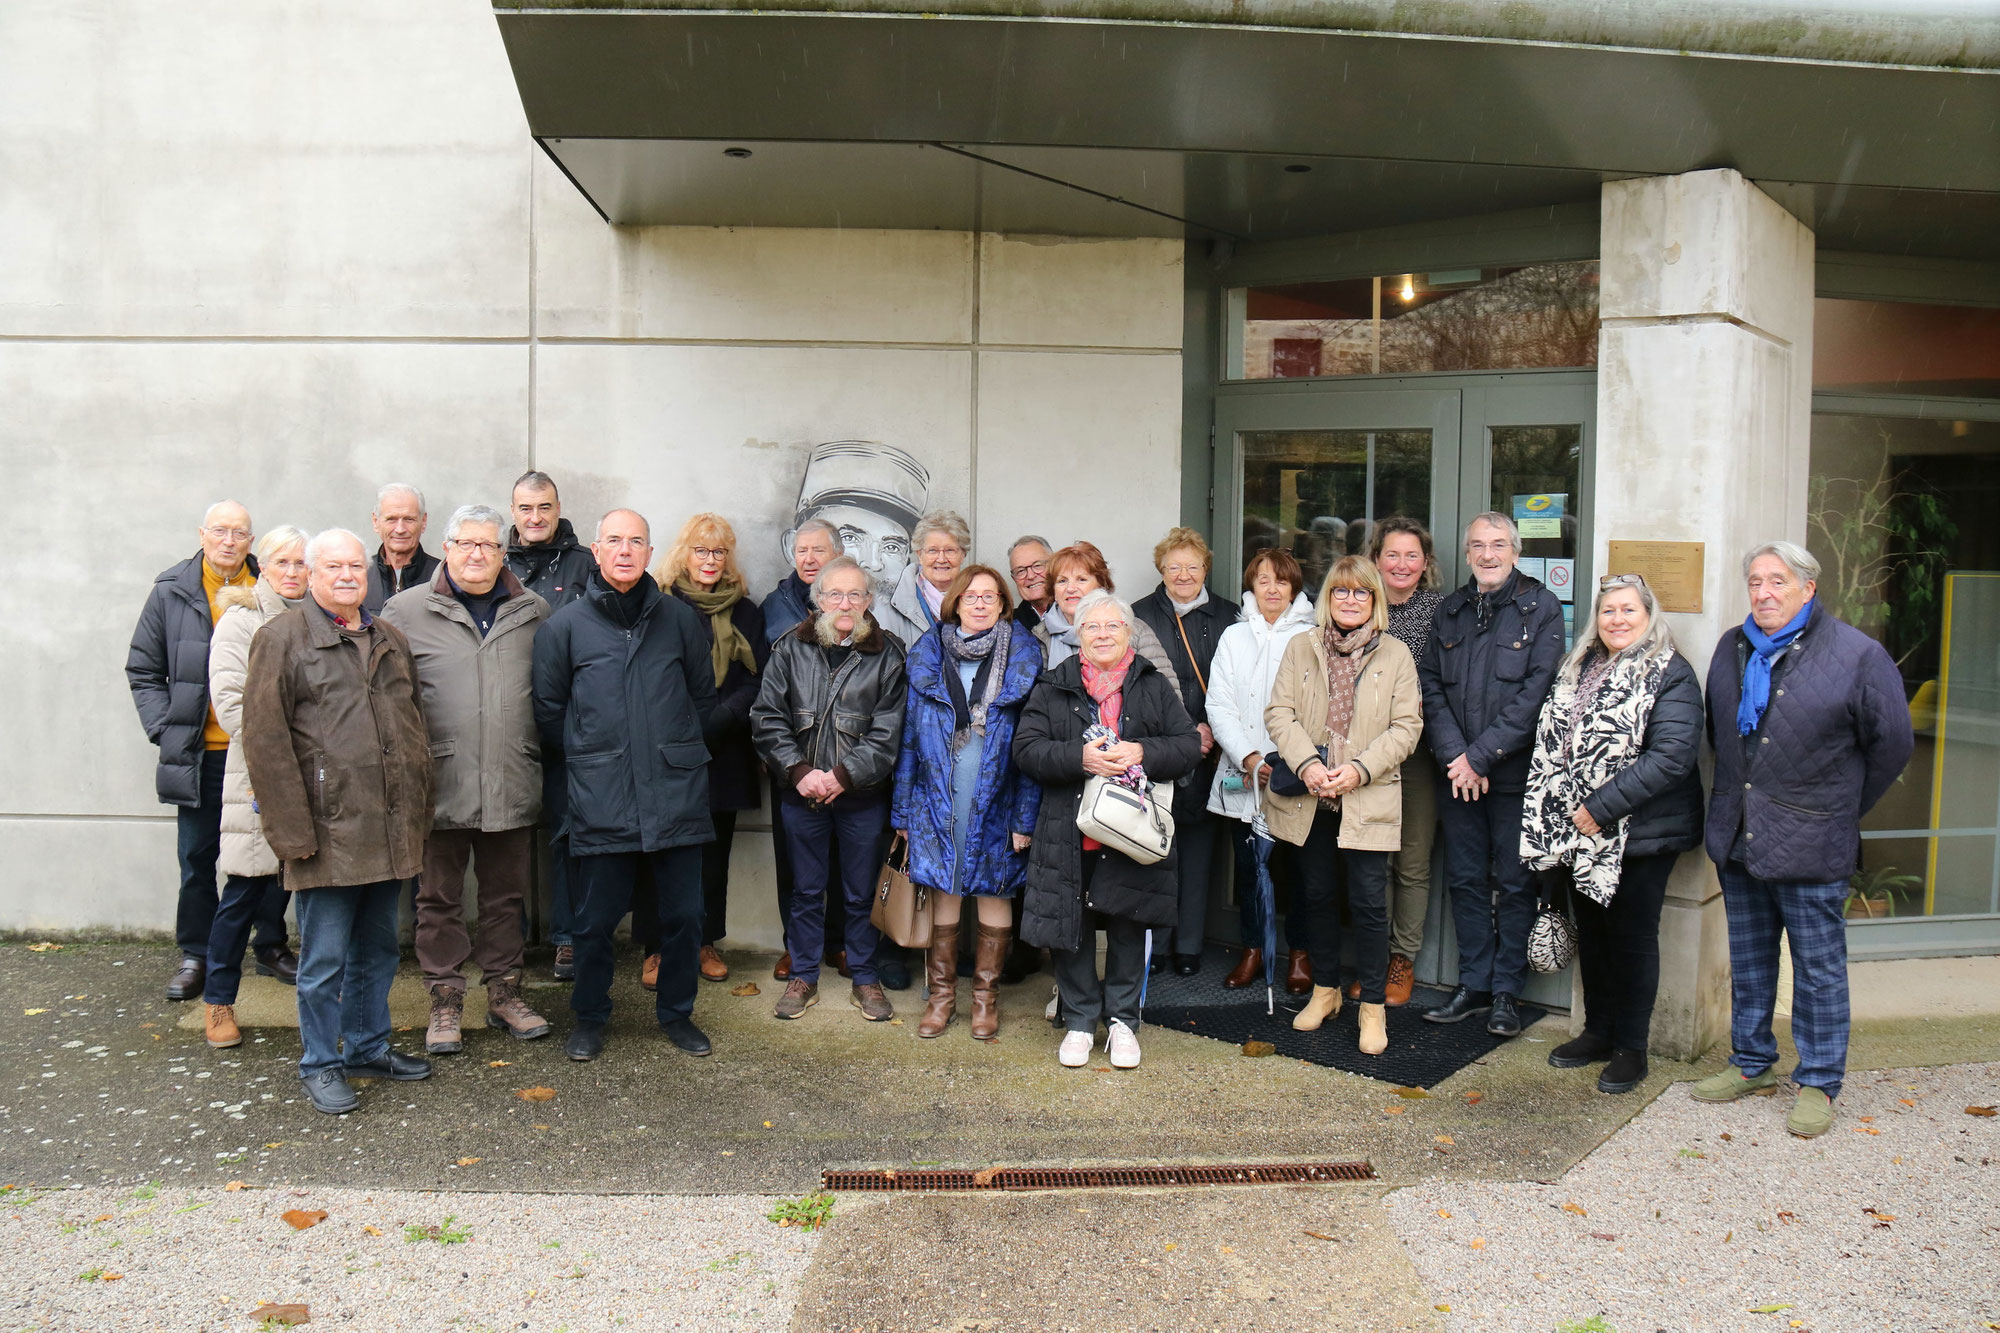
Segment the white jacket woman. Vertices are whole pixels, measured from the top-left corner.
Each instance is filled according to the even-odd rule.
[[[1207,719],[1222,758],[1216,770],[1207,809],[1249,823],[1259,803],[1239,764],[1250,753],[1270,755],[1275,747],[1264,726],[1264,713],[1285,647],[1296,634],[1314,628],[1314,605],[1300,592],[1274,622],[1267,619],[1255,592],[1243,593],[1243,617],[1224,631],[1212,661],[1207,700]]]

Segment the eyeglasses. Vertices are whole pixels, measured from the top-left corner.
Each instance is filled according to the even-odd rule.
[[[724,561],[730,553],[730,548],[697,547],[691,548],[690,553],[695,559],[703,561]]]
[[[988,606],[996,604],[999,600],[999,594],[991,592],[965,593],[959,599],[960,604],[972,606]]]
[[[596,544],[603,546],[613,551],[627,550],[642,551],[650,549],[650,540],[645,537],[623,537],[614,536],[599,538]]]
[[[209,526],[202,529],[206,534],[218,541],[228,541],[241,542],[249,540],[253,534],[247,529],[235,527],[217,526]]]
[[[1047,559],[1026,564],[1016,565],[1011,568],[1011,574],[1017,582],[1032,574],[1045,574],[1047,569]]]
[[[500,543],[491,541],[474,541],[458,539],[450,539],[445,544],[470,553],[490,557],[500,553],[503,548]]]
[[[1362,601],[1372,599],[1372,590],[1364,587],[1337,586],[1329,590],[1328,594],[1334,601]]]
[[[1173,578],[1194,577],[1203,577],[1207,572],[1205,566],[1186,564],[1171,564],[1163,567],[1162,572],[1165,576]]]
[[[1635,573],[1624,573],[1601,576],[1598,581],[1599,589],[1607,589],[1620,586],[1644,586],[1644,579],[1642,575]]]
[[[846,591],[823,590],[817,597],[822,606],[860,606],[865,604],[872,595],[866,590]]]
[[[1498,541],[1486,542],[1467,542],[1465,548],[1468,554],[1497,554],[1512,551],[1514,546],[1511,541],[1503,539]]]
[[[1108,622],[1094,621],[1084,622],[1077,627],[1080,634],[1097,634],[1108,633],[1127,628],[1127,622],[1121,620]]]
[[[963,548],[954,544],[947,546],[934,547],[928,546],[922,550],[922,555],[927,561],[948,560],[962,560],[965,554]]]

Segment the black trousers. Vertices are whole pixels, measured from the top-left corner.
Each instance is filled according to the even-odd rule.
[[[606,1023],[611,1015],[610,989],[614,962],[612,932],[633,906],[635,891],[651,899],[660,939],[655,949],[662,957],[655,999],[659,1022],[690,1018],[697,990],[701,924],[701,848],[692,846],[645,853],[607,853],[575,856],[572,862],[575,921],[574,955],[575,975],[570,1005],[581,1022]],[[642,871],[650,873],[651,893],[639,887]]]
[[[711,811],[715,840],[702,846],[702,882],[704,915],[701,944],[705,946],[717,943],[727,934],[728,887],[731,853],[738,815],[737,811]]]
[[[1389,852],[1346,849],[1338,847],[1341,813],[1318,809],[1306,842],[1296,857],[1313,976],[1316,986],[1339,985],[1342,936],[1340,896],[1345,889],[1362,1004],[1384,1004],[1389,950],[1387,890]]]
[[[1666,887],[1678,854],[1666,853],[1624,859],[1618,888],[1609,905],[1602,905],[1580,892],[1572,891],[1570,898],[1578,935],[1578,964],[1584,995],[1586,1032],[1610,1038],[1618,1049],[1646,1051],[1659,980],[1659,925]],[[1566,870],[1555,873],[1567,882]]]

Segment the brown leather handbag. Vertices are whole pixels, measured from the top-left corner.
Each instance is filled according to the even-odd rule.
[[[898,946],[915,949],[927,949],[931,944],[933,928],[933,903],[930,890],[914,882],[908,874],[908,845],[905,837],[898,832],[879,875],[870,915],[871,922],[888,939]]]

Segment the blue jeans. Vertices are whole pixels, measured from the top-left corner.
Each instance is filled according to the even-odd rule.
[[[1441,787],[1439,797],[1446,875],[1459,953],[1459,984],[1471,990],[1520,996],[1526,977],[1526,948],[1537,905],[1534,876],[1519,855],[1525,793],[1492,789],[1476,801],[1462,801]]]
[[[792,977],[816,984],[824,957],[828,897],[837,887],[845,907],[845,945],[848,965],[855,985],[879,983],[875,957],[882,938],[870,919],[871,894],[883,857],[883,837],[887,827],[888,803],[880,799],[854,804],[843,798],[825,806],[788,802],[781,820],[789,843],[793,880],[789,937],[793,961]]]
[[[574,867],[569,854],[566,769],[563,759],[553,751],[545,751],[543,758],[543,823],[548,835],[551,900],[551,942],[557,946],[569,946],[574,944],[574,914],[571,891]]]
[[[201,760],[200,806],[177,809],[177,853],[180,875],[176,920],[176,942],[183,956],[207,960],[218,902],[217,866],[227,750],[207,750]],[[282,946],[286,941],[284,896],[281,892],[274,900],[258,904],[253,913],[255,947]]]
[[[273,910],[280,925],[279,942],[283,942],[282,923],[287,897],[280,875],[246,877],[229,875],[213,917],[213,924],[205,952],[208,962],[203,999],[208,1004],[234,1005],[240,986],[244,954],[255,924],[261,928]]]
[[[1847,882],[1813,883],[1762,880],[1750,874],[1737,862],[1719,868],[1729,933],[1732,970],[1732,1064],[1753,1077],[1775,1065],[1779,1053],[1772,1027],[1778,973],[1780,932],[1788,936],[1794,975],[1792,1031],[1799,1059],[1793,1078],[1801,1085],[1821,1088],[1829,1098],[1837,1098],[1842,1088],[1849,1035],[1849,987],[1843,906],[1850,890]]]
[[[323,1069],[370,1063],[384,1057],[390,1038],[389,990],[400,960],[397,933],[401,880],[387,880],[363,885],[314,888],[296,893],[300,940],[297,995],[303,1053],[298,1066],[302,1078]]]
[[[661,1023],[691,1018],[697,989],[702,927],[702,844],[650,852],[610,853],[575,856],[574,980],[570,1005],[580,1023],[605,1024],[612,1017],[610,990],[614,969],[613,931],[633,905],[633,893],[643,864],[652,881],[661,961],[655,997],[657,1020]],[[634,912],[635,932],[640,928],[639,914]]]

